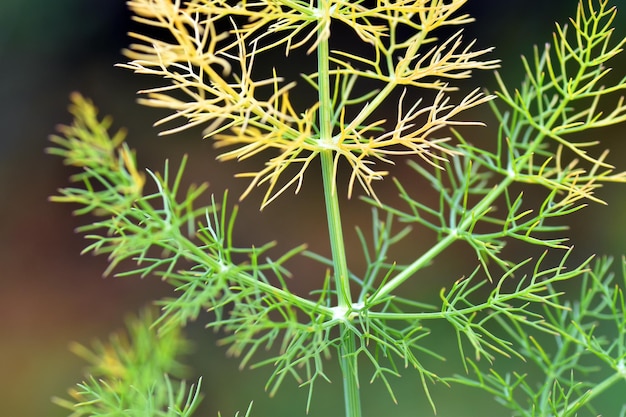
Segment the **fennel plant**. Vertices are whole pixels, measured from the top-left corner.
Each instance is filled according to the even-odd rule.
[[[463,37],[462,28],[473,20],[460,10],[467,0],[358,1],[324,0],[229,1],[225,0],[132,0],[127,3],[146,32],[133,33],[124,68],[161,80],[141,93],[140,103],[171,112],[156,124],[168,135],[199,125],[219,150],[218,161],[266,158],[260,170],[237,175],[250,182],[241,199],[263,188],[261,208],[287,200],[286,191],[306,192],[305,175],[321,175],[329,238],[329,258],[299,246],[274,259],[266,255],[272,245],[240,247],[233,242],[237,211],[226,195],[212,196],[208,205],[199,203],[208,186],[183,187],[185,159],[175,171],[166,163],[162,172],[141,169],[122,132],[109,133],[110,118],[99,118],[93,103],[76,93],[72,97],[73,125],[61,127],[49,151],[81,171],[52,200],[80,205],[76,213],[97,216],[79,229],[90,242],[84,251],[109,256],[110,271],[119,276],[158,276],[175,289],[171,298],[155,301],[159,309],[129,322],[128,336],[89,348],[74,346],[92,365],[88,379],[71,391],[72,400],[55,400],[78,416],[191,416],[200,401],[201,382],[184,383],[177,356],[187,348],[181,330],[205,311],[212,312],[207,327],[225,332],[221,344],[241,359],[242,367],[266,365],[273,370],[266,387],[271,395],[291,379],[309,392],[303,412],[315,407],[315,386],[329,377],[327,370],[335,361],[341,370],[345,416],[363,417],[361,384],[378,380],[395,402],[393,377],[412,372],[420,376],[422,397],[436,413],[438,400],[431,392],[433,384],[470,386],[486,392],[516,416],[595,416],[598,395],[625,382],[626,372],[626,312],[623,293],[626,263],[608,258],[577,260],[567,236],[565,216],[583,209],[588,202],[604,203],[593,193],[606,182],[626,182],[626,175],[607,162],[608,151],[598,151],[595,129],[626,121],[624,98],[610,99],[626,88],[626,77],[607,83],[608,62],[621,51],[626,39],[612,39],[615,13],[606,0],[582,0],[569,24],[556,26],[553,40],[521,61],[527,75],[520,87],[511,87],[495,72],[498,88],[493,94],[471,85],[473,71],[493,71],[500,65],[490,49],[478,49]],[[475,255],[476,262],[448,288],[441,288],[438,301],[402,290],[429,265],[456,260],[452,245],[460,242]],[[352,269],[347,258],[339,194],[359,195],[373,215],[371,234],[357,230],[367,265],[362,273]],[[460,359],[458,371],[445,376],[432,367],[430,359],[443,359],[427,342],[439,322],[450,327]],[[324,265],[328,273],[316,278],[317,290],[306,295],[292,291],[288,264],[301,255]],[[468,110],[489,105],[499,124],[496,137],[480,145],[467,136],[484,123],[467,118]],[[431,248],[400,264],[393,253],[408,235],[429,229],[435,237]],[[280,70],[305,55],[316,58],[317,67],[304,69],[299,81],[282,75]],[[505,249],[514,241],[543,250],[537,258],[520,259]],[[407,161],[415,178],[389,179],[388,165]],[[380,182],[397,187],[398,201],[381,200],[375,191]],[[536,372],[510,371],[507,364],[518,359],[536,367]],[[257,67],[270,58],[276,65],[268,76],[259,77]],[[419,182],[430,184],[437,198],[425,199]],[[576,295],[566,291],[571,280],[581,288]],[[539,199],[527,199],[526,192],[538,190]],[[337,43],[338,33],[348,41]]]

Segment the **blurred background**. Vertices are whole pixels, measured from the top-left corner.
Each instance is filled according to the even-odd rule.
[[[232,178],[242,168],[233,163],[217,163],[211,142],[202,140],[198,129],[172,137],[158,137],[152,123],[164,114],[135,104],[137,90],[151,85],[150,80],[113,66],[124,60],[120,52],[128,43],[127,32],[134,27],[123,0],[0,0],[0,415],[8,417],[56,417],[70,414],[50,402],[52,396],[66,396],[66,390],[82,379],[83,362],[68,351],[69,341],[88,343],[122,327],[124,318],[152,300],[168,293],[169,288],[156,280],[102,278],[107,260],[89,255],[79,256],[85,240],[72,232],[84,220],[71,215],[71,206],[52,204],[46,199],[67,183],[70,170],[44,151],[57,124],[71,122],[67,110],[69,92],[78,91],[93,99],[103,114],[113,114],[116,126],[128,128],[130,145],[138,150],[140,166],[160,170],[166,157],[177,162],[184,153],[190,154],[189,179],[196,182],[208,181],[217,196],[227,187],[234,197],[245,188],[245,181]],[[466,39],[477,38],[479,47],[496,46],[494,56],[502,60],[504,78],[517,82],[523,76],[519,56],[532,53],[531,46],[549,41],[556,21],[563,21],[575,13],[576,0],[470,0],[465,10],[478,20],[466,29]],[[190,361],[204,379],[205,399],[201,415],[216,416],[219,409],[225,417],[245,409],[250,400],[255,400],[254,416],[304,416],[305,391],[287,383],[274,399],[268,399],[262,388],[267,371],[238,371],[236,359],[226,358],[214,335],[198,326],[189,330],[198,348]],[[313,249],[325,253],[324,214],[319,185],[315,178],[307,178],[304,192],[295,197],[288,194],[262,212],[257,211],[262,194],[259,190],[241,204],[238,241],[247,245],[277,239],[284,250],[308,241]],[[581,258],[591,253],[605,253],[616,256],[626,253],[625,189],[607,186],[599,194],[611,203],[607,206],[595,205],[572,218],[576,226],[571,235]],[[432,415],[415,375],[396,380],[400,405],[396,409],[380,384],[366,388],[368,416]],[[494,416],[488,397],[483,403],[469,390],[467,398],[443,389],[436,392],[442,402],[439,417]],[[321,386],[311,416],[341,416],[341,381],[336,379],[333,384]],[[357,245],[352,224],[369,225],[369,208],[355,199],[345,203],[349,245]],[[612,150],[612,161],[624,167],[624,127],[598,132]],[[626,36],[626,9],[616,21],[619,36]],[[483,73],[468,88],[479,82],[493,90],[493,77]],[[626,59],[622,57],[612,65],[621,77],[626,73]],[[431,271],[433,276],[453,273],[435,265]],[[416,239],[411,250],[418,251],[429,244]],[[476,133],[487,138],[494,130],[493,122],[489,129]],[[455,342],[441,339],[442,352]],[[473,257],[464,247],[459,256]],[[431,282],[433,292],[442,285]],[[391,186],[381,192],[394,194]]]

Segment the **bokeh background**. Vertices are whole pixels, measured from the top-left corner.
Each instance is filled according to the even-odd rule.
[[[43,151],[57,124],[71,121],[66,111],[69,92],[80,91],[95,101],[103,114],[113,114],[116,127],[128,127],[130,145],[138,150],[140,165],[160,170],[166,157],[177,162],[184,153],[190,154],[189,179],[209,182],[217,196],[227,187],[236,195],[246,184],[232,177],[240,168],[233,163],[217,163],[210,142],[201,140],[197,130],[173,137],[159,137],[151,124],[163,114],[137,105],[135,92],[151,82],[113,65],[124,60],[120,52],[128,40],[126,33],[133,27],[123,0],[0,0],[0,415],[8,417],[58,417],[69,413],[51,403],[51,396],[64,396],[67,389],[82,379],[83,362],[67,350],[70,341],[88,343],[122,327],[124,317],[169,290],[156,280],[102,278],[106,260],[88,255],[79,256],[85,240],[72,232],[83,220],[71,215],[69,206],[51,204],[47,198],[66,183],[70,170]],[[504,78],[516,81],[522,76],[519,54],[530,54],[532,44],[541,44],[550,38],[556,20],[562,21],[575,12],[576,0],[470,0],[466,10],[478,20],[466,29],[466,38],[478,38],[478,46],[496,46],[494,56],[502,59]],[[254,399],[256,416],[304,416],[305,392],[288,383],[271,401],[262,390],[267,371],[238,371],[236,359],[226,358],[222,349],[215,345],[216,336],[198,326],[189,330],[197,345],[196,352],[189,360],[199,375],[204,375],[205,400],[201,414],[231,416]],[[287,195],[261,213],[257,209],[262,193],[258,191],[242,203],[238,238],[243,244],[260,243],[276,239],[285,250],[305,241],[324,253],[323,207],[318,181],[308,177],[304,192],[295,197]],[[574,227],[572,234],[580,258],[595,252],[619,256],[626,251],[625,189],[609,186],[599,193],[611,203],[607,206],[596,205],[573,217]],[[407,376],[397,381],[400,406],[395,408],[380,384],[366,388],[368,416],[395,416],[432,415],[415,377]],[[496,416],[488,398],[483,401],[472,391],[449,391],[443,388],[435,392],[442,405],[438,415],[448,417]],[[341,382],[337,379],[332,385],[321,385],[311,416],[341,416]],[[612,161],[624,167],[626,126],[598,132],[613,150]],[[345,202],[349,245],[355,245],[353,223],[368,224],[369,209],[356,200]],[[451,281],[459,277],[446,266],[430,269],[432,277],[448,276]],[[617,20],[618,35],[626,36],[626,9]],[[622,57],[612,65],[620,76],[626,74],[626,60]],[[483,74],[474,81],[493,88],[493,76]],[[432,280],[418,289],[436,291],[441,284]],[[444,354],[455,342],[443,337],[439,342]],[[488,140],[494,125],[480,131],[478,139]],[[418,251],[427,243],[414,239],[409,250]],[[459,259],[471,255],[460,247]]]

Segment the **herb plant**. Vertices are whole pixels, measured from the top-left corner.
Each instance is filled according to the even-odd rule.
[[[607,162],[608,151],[598,151],[595,129],[626,121],[624,98],[611,99],[626,87],[626,77],[610,78],[608,64],[626,41],[612,39],[615,11],[606,0],[581,1],[569,25],[557,25],[553,40],[522,61],[526,76],[520,87],[511,87],[495,72],[498,89],[493,95],[478,88],[461,93],[471,81],[472,71],[495,71],[500,62],[464,39],[461,28],[473,20],[459,11],[467,0],[358,1],[326,0],[229,1],[225,0],[132,0],[127,3],[146,33],[134,33],[122,67],[160,78],[158,85],[141,92],[140,103],[172,112],[156,124],[168,135],[199,125],[220,151],[219,161],[265,158],[260,170],[238,174],[250,182],[241,199],[262,187],[261,208],[287,200],[286,191],[306,192],[305,176],[321,170],[329,236],[330,258],[299,246],[273,259],[267,253],[273,245],[238,247],[233,241],[237,212],[228,195],[212,196],[208,205],[201,204],[207,185],[182,187],[186,158],[175,171],[166,163],[161,173],[141,169],[122,132],[109,133],[110,119],[100,119],[92,103],[78,94],[72,96],[73,125],[61,127],[49,151],[81,171],[52,200],[80,205],[75,214],[97,216],[79,229],[90,242],[84,251],[109,255],[110,271],[119,276],[157,276],[174,287],[173,297],[157,301],[159,309],[129,322],[128,336],[114,336],[108,344],[74,348],[92,364],[89,377],[72,391],[72,400],[55,400],[78,416],[190,416],[200,401],[201,380],[190,385],[182,380],[179,354],[187,350],[181,330],[204,311],[212,312],[208,327],[225,332],[221,343],[246,366],[269,365],[273,370],[266,387],[271,395],[291,378],[309,392],[306,411],[315,406],[315,387],[328,377],[327,367],[338,361],[342,378],[346,417],[363,416],[359,387],[367,381],[380,381],[393,401],[395,376],[412,372],[419,374],[423,395],[435,413],[438,402],[431,385],[466,385],[486,392],[516,416],[596,416],[599,396],[626,378],[626,310],[623,292],[626,264],[606,258],[578,260],[567,237],[565,216],[581,210],[588,202],[605,203],[593,193],[606,182],[626,182],[626,176]],[[456,258],[451,245],[462,241],[477,261],[432,303],[432,298],[402,290],[407,281],[419,280],[425,267]],[[353,271],[347,259],[339,194],[360,195],[373,214],[371,233],[357,229],[367,264],[364,272]],[[323,264],[327,271],[310,294],[292,292],[288,264],[301,255]],[[431,359],[443,359],[429,341],[441,322],[453,331],[460,360],[457,373],[441,375]],[[465,116],[478,105],[489,105],[498,122],[497,136],[489,141],[468,139],[482,123]],[[409,234],[433,231],[432,247],[405,263],[393,254]],[[314,58],[317,64],[297,80],[281,75],[281,66]],[[407,160],[413,176],[389,180],[388,165]],[[514,242],[541,249],[535,260],[506,250]],[[376,194],[378,182],[397,187],[398,201],[385,201]],[[277,66],[261,77],[259,63],[271,59]],[[531,371],[511,371],[511,363],[523,362]]]

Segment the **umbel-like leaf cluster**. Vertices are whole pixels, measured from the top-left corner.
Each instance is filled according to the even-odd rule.
[[[186,158],[174,172],[166,162],[163,173],[142,173],[122,133],[109,134],[110,119],[99,119],[92,103],[77,94],[72,97],[73,125],[62,127],[50,151],[82,171],[71,179],[81,185],[62,189],[53,200],[78,204],[77,214],[93,214],[99,218],[80,229],[91,242],[84,251],[109,255],[110,271],[120,275],[157,276],[174,286],[174,297],[158,301],[160,316],[145,323],[155,334],[132,327],[132,344],[111,341],[116,361],[107,361],[112,350],[98,347],[89,360],[106,367],[93,372],[106,378],[82,384],[75,403],[61,401],[80,415],[115,415],[93,409],[118,410],[120,397],[129,410],[162,410],[149,415],[188,415],[197,404],[199,384],[188,393],[168,376],[152,384],[135,384],[130,380],[141,365],[176,376],[173,353],[167,364],[124,362],[123,358],[135,358],[155,338],[179,340],[179,330],[205,310],[214,313],[208,327],[226,331],[222,343],[246,365],[274,367],[266,388],[273,394],[289,376],[309,390],[307,410],[312,406],[315,383],[327,377],[328,359],[338,360],[344,380],[347,415],[360,417],[359,378],[365,368],[396,400],[390,376],[400,376],[408,367],[419,374],[423,391],[434,411],[437,403],[431,383],[462,384],[483,389],[518,416],[574,416],[584,410],[595,411],[597,397],[626,378],[624,282],[616,282],[609,259],[575,261],[562,218],[599,199],[593,192],[605,182],[626,182],[626,175],[607,163],[607,151],[595,152],[596,140],[577,141],[575,134],[626,121],[626,105],[619,98],[607,112],[603,100],[626,88],[626,77],[604,85],[608,61],[620,52],[626,40],[612,41],[615,10],[605,1],[581,3],[570,26],[557,26],[553,41],[523,64],[527,75],[520,89],[510,89],[498,75],[499,90],[494,96],[472,91],[454,105],[447,96],[457,79],[469,78],[473,69],[494,69],[498,62],[480,60],[488,50],[474,51],[462,41],[460,31],[443,40],[435,39],[437,28],[469,24],[470,18],[457,12],[466,1],[296,1],[140,0],[128,2],[137,20],[164,37],[131,34],[138,41],[126,52],[131,61],[123,66],[140,73],[160,76],[167,84],[144,91],[144,104],[174,111],[159,123],[184,120],[168,134],[200,124],[219,147],[230,147],[219,159],[244,159],[273,152],[260,172],[241,174],[252,179],[246,194],[258,184],[269,183],[263,206],[295,183],[298,190],[313,159],[320,157],[330,233],[331,258],[298,247],[273,260],[266,255],[272,243],[258,247],[236,247],[232,239],[238,208],[229,206],[227,193],[204,207],[198,203],[207,185],[182,187]],[[349,269],[343,245],[336,173],[342,158],[351,166],[348,195],[357,181],[365,190],[373,215],[371,235],[357,229],[367,265],[363,274]],[[439,292],[440,303],[405,293],[402,285],[421,276],[422,270],[452,253],[458,241],[477,257],[467,274]],[[314,89],[316,100],[299,110],[294,103],[295,80],[284,80],[274,68],[272,77],[256,80],[255,62],[277,49],[289,59],[299,48],[317,56],[317,70],[303,75],[305,85]],[[408,163],[414,173],[434,188],[435,202],[405,181],[394,179],[401,201],[392,203],[378,200],[371,185],[387,173],[376,165],[405,155],[419,156]],[[479,147],[453,126],[476,125],[458,117],[463,111],[488,101],[499,123],[495,146]],[[296,294],[289,289],[286,261],[303,255],[328,267],[311,295]],[[455,333],[462,375],[442,375],[432,359],[444,359],[430,341],[436,323],[445,323]],[[431,229],[437,238],[429,249],[400,266],[393,252],[414,229]],[[330,48],[336,26],[347,28],[365,49],[346,51]],[[516,258],[503,250],[511,241],[546,250],[536,259]],[[500,364],[518,360],[536,366],[536,372],[507,373]],[[435,90],[432,104],[409,98],[418,89]],[[579,297],[564,293],[564,282],[576,279],[583,287]],[[398,120],[389,124],[378,111],[391,102]],[[366,79],[381,87],[358,94],[356,85]],[[528,187],[544,190],[539,202],[526,199]],[[281,181],[291,165],[297,166],[294,177]],[[134,372],[115,373],[119,362]],[[270,355],[257,360],[258,351],[269,349]],[[622,274],[626,281],[626,262],[622,260]]]
[[[195,319],[202,310],[209,309],[217,315],[213,327],[225,327],[233,333],[233,350],[241,352],[241,346],[252,345],[254,350],[266,340],[273,341],[284,327],[310,334],[310,325],[298,322],[296,310],[304,312],[313,318],[323,310],[329,315],[333,313],[319,301],[309,301],[290,293],[285,280],[289,273],[283,265],[290,257],[302,251],[304,247],[295,248],[277,260],[264,259],[264,254],[272,244],[249,248],[234,248],[232,238],[236,209],[228,210],[226,195],[219,204],[213,198],[211,206],[196,208],[194,203],[207,186],[191,187],[181,196],[180,186],[185,164],[184,159],[177,173],[171,177],[167,163],[163,175],[148,172],[156,187],[155,193],[141,194],[145,179],[136,173],[134,156],[120,140],[122,132],[110,138],[106,130],[109,121],[98,121],[93,104],[75,94],[72,110],[75,117],[74,126],[61,128],[66,136],[51,139],[60,146],[50,151],[64,157],[67,164],[82,167],[84,171],[72,178],[83,183],[82,188],[66,188],[53,201],[77,203],[85,207],[77,210],[77,214],[92,212],[103,219],[79,228],[92,242],[84,251],[109,255],[110,272],[124,260],[132,260],[138,267],[120,272],[116,276],[142,276],[155,275],[172,284],[178,293],[176,298],[162,301],[162,329],[178,328]],[[286,323],[276,323],[268,318],[271,313],[279,313]],[[271,274],[279,284],[271,284],[267,274]],[[285,337],[287,342],[294,336],[289,333]],[[228,314],[223,313],[228,306]]]
[[[243,160],[270,149],[278,151],[259,172],[240,174],[251,179],[247,193],[257,185],[268,183],[264,205],[295,183],[300,190],[305,171],[321,152],[332,151],[334,159],[334,179],[339,161],[345,159],[352,168],[348,193],[352,193],[354,183],[358,182],[368,193],[373,194],[372,181],[382,178],[387,172],[373,167],[380,161],[391,163],[394,155],[417,155],[429,161],[452,151],[439,145],[449,139],[445,136],[436,137],[445,126],[477,123],[459,120],[459,114],[490,99],[475,89],[454,105],[445,94],[457,88],[446,81],[470,77],[472,69],[494,69],[498,61],[480,61],[489,50],[472,51],[472,44],[464,45],[460,30],[444,42],[438,42],[432,33],[444,26],[460,26],[472,21],[468,15],[454,16],[465,0],[443,1],[379,1],[373,6],[361,1],[279,1],[259,2],[140,0],[128,2],[137,21],[165,32],[161,39],[138,33],[131,34],[138,42],[130,46],[127,56],[133,60],[123,66],[138,73],[160,76],[167,84],[142,91],[146,96],[142,104],[173,110],[172,115],[160,120],[159,125],[182,117],[182,124],[164,131],[171,134],[195,125],[205,126],[205,135],[215,139],[218,148],[233,148],[218,156],[223,160]],[[285,79],[275,67],[270,78],[255,79],[255,67],[270,52],[284,50],[286,55],[297,48],[307,48],[307,53],[317,52],[320,68],[301,77],[314,89],[306,94],[320,97],[301,109],[296,108],[293,98],[296,81]],[[437,91],[433,104],[393,102],[392,92],[412,87]],[[357,52],[328,49],[331,27],[340,26],[354,32]],[[397,108],[397,121],[391,129],[381,129],[389,112],[380,110],[391,102],[391,108]],[[381,88],[361,93],[354,86],[363,79],[374,80]],[[295,175],[283,184],[279,180],[291,167],[298,167]]]

